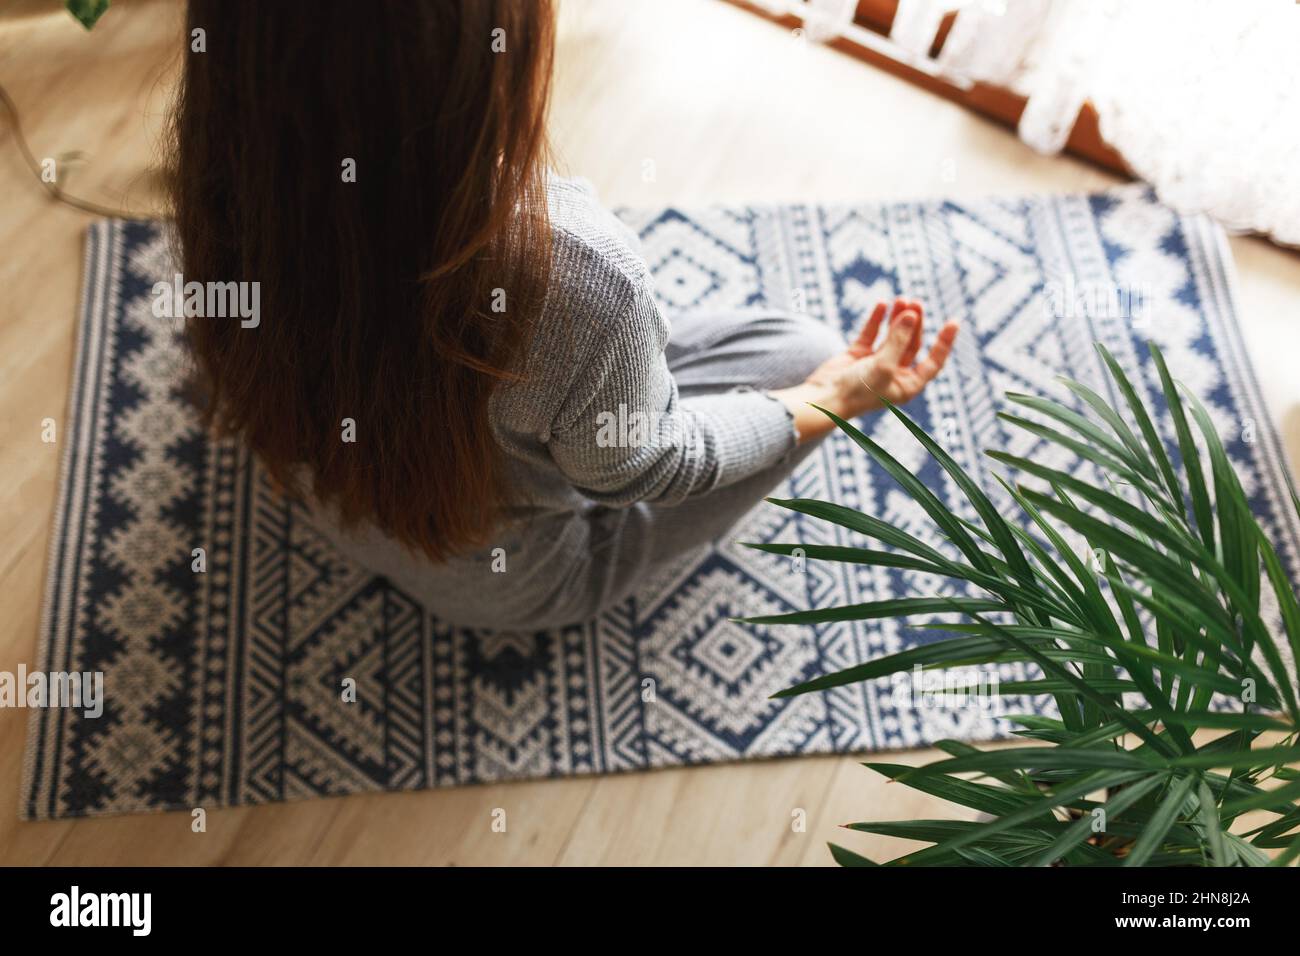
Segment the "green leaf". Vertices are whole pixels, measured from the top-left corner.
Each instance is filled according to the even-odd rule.
[[[888,600],[771,615],[735,619],[740,623],[753,624],[809,624],[876,619],[953,611],[958,612],[981,611],[1006,611],[1006,605],[1001,602],[974,598],[901,598]]]
[[[1300,857],[1300,836],[1297,836],[1282,853],[1269,862],[1271,866],[1287,866],[1298,857]]]
[[[1173,714],[1161,714],[1154,711],[1137,711],[1135,716],[1172,723],[1191,728],[1230,729],[1235,730],[1246,729],[1258,731],[1285,731],[1294,732],[1297,728],[1275,716],[1253,712],[1212,712],[1208,711]]]
[[[940,566],[918,558],[895,552],[844,546],[836,546],[795,543],[744,543],[745,547],[772,554],[802,557],[815,560],[826,560],[844,563],[861,564],[876,567],[891,567],[946,576],[947,572]]]
[[[1169,760],[1169,767],[1194,768],[1230,768],[1237,767],[1254,768],[1258,767],[1267,768],[1300,760],[1300,745],[1292,745],[1266,748],[1247,748],[1243,750],[1222,750],[1208,753],[1208,747],[1190,755],[1180,755]]]
[[[1081,458],[1098,466],[1105,472],[1117,476],[1142,491],[1147,497],[1166,502],[1166,493],[1149,484],[1145,478],[1127,464],[1088,443],[1075,438],[1049,426],[1010,413],[1000,412],[996,416],[1005,422],[1069,450]]]
[[[868,453],[927,513],[966,557],[977,570],[992,573],[992,568],[983,551],[939,498],[914,474],[899,462],[883,448],[849,422],[819,406],[814,406],[824,413],[851,439]]]
[[[1014,792],[1021,792],[1031,795],[1038,795],[1038,789],[1023,772],[998,770],[987,771],[987,776],[999,781]],[[973,755],[984,752],[968,743],[950,738],[945,738],[934,742],[935,748],[954,757]],[[905,785],[912,786],[910,782]]]
[[[1073,393],[1083,399],[1096,414],[1108,425],[1119,439],[1125,450],[1124,458],[1134,467],[1155,481],[1160,477],[1147,452],[1124,420],[1112,407],[1110,402],[1082,383],[1063,377],[1059,380]]]
[[[1015,392],[1006,392],[1005,397],[1011,402],[1038,412],[1070,428],[1087,439],[1090,443],[1103,449],[1112,457],[1123,462],[1149,479],[1157,478],[1154,472],[1142,456],[1134,457],[1130,450],[1114,439],[1092,421],[1054,400]],[[1066,381],[1067,386],[1073,384]]]
[[[1032,679],[1021,681],[1004,681],[999,683],[996,693],[1000,695],[1027,695],[1073,693],[1079,693],[1078,684],[1063,680],[1041,679]],[[1137,685],[1131,681],[1115,678],[1109,679],[1091,678],[1086,681],[1086,685],[1098,694],[1113,695],[1128,693],[1137,690]],[[955,688],[956,691],[970,690],[974,688]]]
[[[995,629],[1006,640],[1032,656],[1044,671],[1070,684],[1079,695],[1097,706],[1100,712],[1121,722],[1155,749],[1166,755],[1173,750],[1140,722],[1130,716],[1120,703],[1114,704],[1090,686],[1089,682],[1081,679],[1034,649],[1030,644],[1019,639],[1005,629],[982,618],[977,613],[969,612],[982,623]]]
[[[1246,503],[1245,493],[1235,475],[1208,412],[1196,396],[1189,392],[1188,396],[1194,416],[1206,440],[1216,478],[1216,502],[1220,518],[1220,530],[1226,550],[1230,541],[1242,540],[1248,567],[1239,569],[1238,574],[1245,577],[1241,581],[1227,573],[1219,582],[1243,620],[1243,631],[1252,638],[1252,643],[1257,643],[1267,662],[1294,718],[1300,721],[1300,708],[1290,678],[1275,641],[1259,617],[1258,606],[1259,567],[1254,561],[1256,536],[1239,531],[1237,521],[1255,523]]]
[[[1284,627],[1291,649],[1293,661],[1300,662],[1300,604],[1282,566],[1276,551],[1257,522],[1254,529],[1258,537],[1259,551],[1270,583],[1278,599]]]
[[[1050,866],[1091,836],[1093,819],[1091,814],[1085,814],[1070,824],[1062,834],[1036,858],[1030,862],[1030,866]],[[1166,780],[1165,775],[1156,775],[1129,784],[1119,791],[1104,804],[1106,819],[1119,819],[1123,813]]]
[[[1147,776],[1148,770],[1092,773],[1069,784],[1054,787],[1038,800],[988,823],[966,824],[964,828],[955,828],[950,836],[937,835],[943,840],[933,847],[910,855],[912,862],[923,862],[935,856],[952,852],[962,847],[999,838],[1005,840],[1011,837],[1013,828],[1020,827],[1050,811],[1054,807],[1061,806],[1095,791],[1132,782]],[[1059,822],[1049,829],[1035,827],[1031,842],[1041,847],[1050,843],[1062,827]],[[954,761],[944,761],[920,769],[924,770]],[[1019,838],[1024,842],[1026,835],[1022,833]],[[1000,751],[983,754],[1004,753]]]
[[[1114,632],[1118,636],[1119,630],[1110,607],[1101,591],[1096,578],[1073,552],[1062,536],[1043,516],[1021,492],[1002,482],[1029,517],[1049,539],[1079,584],[1080,599],[1077,604],[1091,628],[1098,633]],[[1097,722],[1088,718],[1094,715],[1089,708],[1080,708],[1073,699],[1062,696],[1056,699],[1066,725],[1073,730],[1079,730],[1087,724]],[[1054,575],[1060,578],[1066,577],[1063,570]]]
[[[766,501],[780,507],[833,523],[847,529],[879,540],[894,547],[940,565],[950,562],[947,556],[916,538],[878,519],[837,504],[810,499],[782,499],[767,497]]]
[[[1177,819],[1194,782],[1192,775],[1186,775],[1176,779],[1160,803],[1158,808],[1147,823],[1122,865],[1128,867],[1142,866],[1160,846],[1164,838]]]
[[[906,785],[917,790],[981,812],[999,815],[1015,810],[1039,798],[1023,791],[993,786],[946,775],[915,778],[901,781]],[[893,780],[897,780],[913,768],[911,766],[879,763],[864,763],[865,766]]]
[[[1016,578],[1024,587],[1033,587],[1034,576],[1007,523],[992,502],[978,485],[951,456],[908,416],[902,410],[892,403],[885,401],[886,408],[908,429],[958,486],[977,512],[992,536],[994,542]]]
[[[92,29],[96,23],[107,11],[110,5],[110,0],[66,0],[65,5],[70,14],[88,31]]]
[[[1181,398],[1169,372],[1162,353],[1154,343],[1148,343],[1149,350],[1158,371],[1166,401],[1174,425],[1193,506],[1193,511],[1198,529],[1208,550],[1214,553],[1215,547],[1213,513],[1198,450],[1189,427]]]
[[[1250,796],[1237,799],[1223,804],[1222,813],[1228,817],[1234,817],[1250,810],[1259,809],[1281,809],[1292,810],[1298,809],[1295,801],[1300,800],[1300,780],[1296,780],[1270,790],[1263,790]]]
[[[1134,387],[1122,368],[1102,343],[1097,342],[1096,347],[1126,401],[1142,434],[1151,457],[1155,462],[1173,501],[1182,504],[1182,491],[1163,442],[1156,430],[1145,405],[1138,396]]]
[[[1215,866],[1226,866],[1231,864],[1232,856],[1227,852],[1224,830],[1220,820],[1216,802],[1205,781],[1201,779],[1198,783],[1198,817],[1201,828],[1209,846],[1211,864]]]
[[[827,843],[835,863],[843,867],[874,867],[879,866],[875,862],[850,850],[832,843]]]
[[[1243,863],[1249,866],[1268,866],[1271,862],[1268,856],[1263,853],[1257,848],[1248,843],[1235,834],[1227,831],[1224,835],[1225,841]]]
[[[994,627],[978,623],[968,623],[934,625],[950,632],[995,635],[1001,631],[1024,638],[1064,641],[1070,649],[1062,654],[1062,658],[1086,661],[1097,659],[1122,664],[1132,672],[1141,672],[1145,666],[1153,666],[1226,694],[1235,695],[1241,691],[1240,682],[1220,671],[1189,663],[1183,658],[1161,652],[1144,644],[1133,644],[1107,634],[1073,631],[1062,628],[1029,627],[1017,625]],[[1291,725],[1269,717],[1271,729],[1290,729]],[[1108,650],[1117,656],[1111,658],[1102,651],[1094,655],[1086,650],[1093,647]],[[1168,712],[1166,707],[1159,715]]]
[[[1027,490],[1024,496],[1045,511],[1058,517],[1096,543],[1102,544],[1114,554],[1122,556],[1134,566],[1143,568],[1155,587],[1171,590],[1161,597],[1166,600],[1188,599],[1195,602],[1196,615],[1192,620],[1197,627],[1211,628],[1243,661],[1249,658],[1248,648],[1236,636],[1234,622],[1214,599],[1194,584],[1176,562],[1117,528],[1077,509],[1066,506],[1045,495]],[[1297,709],[1285,668],[1274,646],[1270,652],[1265,644],[1266,660],[1288,701],[1293,716]],[[1218,563],[1211,561],[1214,573],[1223,575],[1218,581],[1231,598],[1241,597],[1240,590]],[[1258,634],[1263,626],[1257,614],[1252,615],[1241,603],[1245,629]],[[1146,596],[1133,593],[1135,600],[1146,601]]]
[[[989,867],[1010,867],[1014,865],[1006,856],[997,854],[986,848],[976,847],[962,847],[953,851],[970,865]]]
[[[1004,645],[996,639],[982,638],[962,638],[925,644],[814,679],[774,694],[773,698],[784,698],[852,683],[856,683],[910,670],[918,664],[924,666],[957,661],[964,662],[1001,649]]]
[[[1073,475],[1023,458],[991,449],[986,454],[993,459],[1070,490],[1104,511],[1108,516],[1142,532],[1187,560],[1201,563],[1208,568],[1214,568],[1213,557],[1200,546],[1194,546],[1179,530],[1113,493],[1096,487]],[[1070,510],[1079,511],[1070,504]]]
[[[884,567],[892,567],[923,572],[975,584],[999,595],[1006,601],[1040,609],[1045,613],[1068,620],[1076,618],[1071,610],[1045,598],[1037,589],[1031,590],[1014,585],[998,574],[981,572],[965,564],[944,559],[938,563],[892,552],[852,547],[788,543],[745,543],[747,547],[765,552],[790,556],[800,553],[803,558],[822,559]]]
[[[1162,766],[1124,750],[1080,750],[1056,747],[1048,748],[1032,748],[1026,747],[994,750],[943,760],[912,769],[899,780],[906,783],[915,777],[971,771],[987,773],[997,770],[1043,770],[1058,769],[1079,771],[1105,769],[1151,772]]]

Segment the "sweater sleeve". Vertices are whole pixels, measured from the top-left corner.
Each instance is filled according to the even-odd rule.
[[[655,301],[648,281],[633,287],[610,333],[578,375],[549,436],[548,447],[553,460],[575,488],[595,502],[624,507],[640,501],[672,504],[739,481],[777,463],[797,445],[793,417],[783,403],[767,394],[747,389],[681,397],[665,358],[669,328]]]

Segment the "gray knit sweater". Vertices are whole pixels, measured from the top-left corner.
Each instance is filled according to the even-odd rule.
[[[671,328],[653,296],[653,280],[634,233],[601,206],[586,181],[555,178],[549,187],[554,263],[551,285],[521,380],[497,388],[490,403],[489,420],[505,456],[508,482],[515,496],[490,547],[436,566],[369,527],[342,533],[326,510],[317,508],[316,523],[341,549],[372,570],[387,575],[439,616],[461,624],[523,628],[565,623],[595,612],[603,598],[600,561],[634,561],[637,542],[617,539],[619,523],[616,511],[630,507],[668,506],[728,485],[778,463],[797,443],[792,418],[784,404],[762,392],[740,390],[681,398],[664,356]]]

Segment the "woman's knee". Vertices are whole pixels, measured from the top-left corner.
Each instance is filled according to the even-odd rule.
[[[819,319],[804,314],[792,313],[777,316],[781,329],[782,346],[779,350],[784,371],[790,378],[788,385],[798,384],[830,358],[843,352],[847,347],[847,343],[838,329]]]
[[[681,337],[675,322],[676,350],[670,354],[669,365],[683,393],[717,391],[743,384],[756,389],[786,388],[799,384],[815,369],[829,358],[843,351],[848,346],[837,328],[805,314],[790,312],[749,312],[703,320],[696,317],[685,323]]]

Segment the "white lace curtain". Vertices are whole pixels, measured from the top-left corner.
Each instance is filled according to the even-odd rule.
[[[1292,0],[900,0],[890,40],[913,60],[924,60],[945,12],[960,11],[933,68],[959,82],[979,80],[1007,87],[1028,98],[1018,133],[1034,149],[1049,153],[1060,150],[1085,99],[1097,108],[1102,136],[1167,203],[1183,211],[1207,211],[1230,229],[1259,231],[1285,244],[1300,245],[1300,7]],[[811,0],[818,38],[851,31],[852,2]]]

